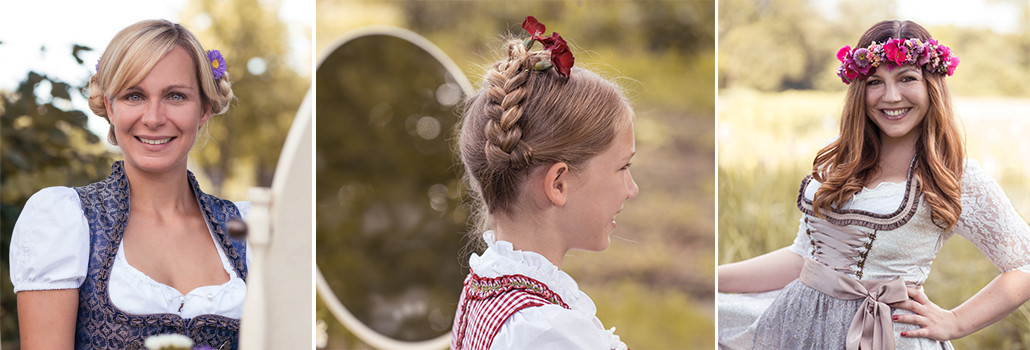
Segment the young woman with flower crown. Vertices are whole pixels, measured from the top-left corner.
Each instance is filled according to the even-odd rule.
[[[606,248],[624,202],[639,193],[628,168],[635,151],[632,108],[617,86],[587,70],[573,67],[574,59],[561,35],[542,36],[546,27],[528,16],[522,27],[532,36],[528,40],[512,39],[506,43],[507,55],[488,71],[481,90],[467,101],[458,141],[458,150],[466,171],[466,179],[474,195],[483,227],[481,239],[487,250],[469,259],[470,270],[459,303],[452,332],[452,349],[626,349],[626,345],[597,319],[594,303],[560,267],[565,253],[571,249],[598,251]],[[537,40],[545,47],[541,52],[529,50]]]
[[[719,292],[765,294],[720,294],[720,345],[726,348],[792,349],[951,349],[949,340],[965,336],[1003,318],[1030,298],[1030,228],[1015,210],[998,185],[974,160],[966,159],[944,76],[953,74],[959,60],[919,25],[910,21],[882,21],[864,32],[855,50],[845,46],[837,55],[842,62],[837,74],[848,84],[839,137],[820,151],[814,160],[812,174],[802,181],[798,201],[802,216],[794,245],[751,259],[719,267]],[[956,233],[972,241],[1003,273],[957,308],[946,311],[928,300],[921,287],[943,242]],[[747,319],[750,311],[758,319]]]
[[[202,193],[187,166],[187,157],[200,129],[211,115],[223,114],[234,97],[223,59],[218,51],[205,51],[195,36],[182,26],[161,20],[148,20],[126,27],[112,39],[89,82],[89,104],[94,113],[110,121],[109,141],[120,148],[125,159],[114,164],[110,177],[82,188],[54,187],[43,189],[30,198],[16,224],[10,249],[11,277],[17,296],[22,347],[26,349],[49,348],[109,349],[142,348],[146,336],[175,333],[189,336],[196,344],[220,348],[236,348],[240,318],[246,291],[247,264],[245,243],[226,236],[227,220],[243,217],[249,207]]]

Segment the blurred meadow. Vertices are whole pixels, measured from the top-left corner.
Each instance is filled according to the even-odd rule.
[[[112,161],[123,159],[118,148],[107,143],[108,122],[91,112],[86,102],[88,79],[96,72],[94,66],[107,44],[121,29],[140,20],[160,18],[181,24],[195,34],[206,49],[218,49],[224,55],[237,99],[226,114],[211,117],[189,155],[189,167],[205,192],[234,201],[246,201],[246,188],[270,185],[284,139],[310,83],[310,14],[296,16],[298,2],[243,0],[184,0],[134,7],[105,0],[84,4],[61,3],[61,13],[41,11],[55,4],[44,1],[23,4],[5,3],[0,11],[0,53],[6,63],[0,70],[0,158],[0,298],[0,327],[3,349],[19,349],[16,299],[9,276],[9,248],[13,227],[27,199],[40,189],[52,186],[82,186],[105,178],[110,172]],[[84,17],[102,21],[103,25],[85,22]],[[77,16],[80,21],[70,21],[62,16]],[[26,23],[17,16],[29,18],[31,22]]]
[[[642,191],[639,197],[627,203],[609,249],[599,253],[573,251],[567,255],[563,268],[597,304],[599,318],[634,349],[710,349],[714,347],[714,206],[714,30],[714,1],[603,1],[597,2],[551,1],[506,2],[488,1],[326,1],[317,2],[316,50],[322,58],[337,46],[340,36],[364,26],[394,26],[417,32],[442,49],[477,88],[486,67],[502,54],[502,34],[522,35],[521,21],[530,14],[570,41],[577,66],[588,68],[621,84],[635,109],[637,154],[633,162],[633,174]],[[450,246],[466,242],[464,228],[446,232],[445,241],[419,249],[447,257],[423,257],[445,263],[438,269],[460,268],[452,279],[445,321],[453,319],[462,279],[467,272],[467,254],[452,254]],[[320,298],[316,306],[320,347],[331,349],[370,349],[334,318]],[[362,279],[339,272],[338,266],[354,266],[355,254],[377,259],[379,247],[348,255],[323,250],[323,243],[337,241],[318,230],[317,263],[324,274],[334,269],[339,286],[362,283]],[[411,274],[422,266],[410,259],[389,261],[393,280],[418,281],[424,277]],[[322,212],[339,197],[332,192],[324,203],[320,193],[317,202],[319,227],[334,214]],[[453,180],[460,176],[460,162],[453,155],[446,162]],[[329,120],[319,101],[319,134]],[[339,79],[322,74],[321,68],[315,79],[321,96],[323,79]],[[445,127],[457,119],[456,113],[437,117]],[[448,192],[460,197],[456,183],[442,182]],[[376,152],[395,152],[390,144],[375,144]],[[338,145],[350,145],[355,136],[340,135]],[[464,209],[450,209],[451,217],[465,219]],[[366,232],[333,231],[333,235],[370,235]],[[420,204],[422,193],[411,193],[412,205]],[[372,169],[352,168],[341,171],[359,174]],[[368,305],[348,305],[352,311]],[[374,118],[377,111],[362,112]],[[382,300],[372,295],[365,300]],[[393,114],[401,114],[395,105]]]
[[[905,15],[896,11],[905,1],[871,2],[822,2],[795,0],[763,3],[757,8],[752,1],[720,0],[718,130],[718,262],[723,264],[747,259],[791,244],[796,235],[800,213],[795,205],[801,178],[810,172],[814,154],[837,134],[845,87],[834,73],[837,66],[836,51],[844,45],[854,45],[863,31],[875,22]],[[1024,219],[1030,214],[1030,141],[1024,136],[1030,133],[1030,3],[1023,1],[994,1],[989,4],[1002,6],[1018,19],[1016,28],[1004,32],[986,27],[988,23],[923,25],[943,44],[948,45],[962,60],[954,76],[947,78],[965,139],[968,157],[978,160],[983,168],[997,180]],[[966,239],[956,236],[948,241],[938,256],[925,286],[929,299],[944,308],[954,308],[970,297],[998,274],[997,269]],[[1030,349],[1030,307],[1024,306],[1004,320],[952,343],[959,349]],[[951,6],[956,4],[934,2],[934,6]]]

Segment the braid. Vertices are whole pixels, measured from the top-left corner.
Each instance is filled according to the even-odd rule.
[[[484,191],[497,194],[497,200],[489,204],[491,210],[501,207],[507,207],[517,199],[517,186],[527,174],[525,170],[533,164],[533,147],[524,140],[525,112],[524,103],[530,93],[526,86],[532,72],[532,65],[547,53],[529,53],[521,41],[513,40],[508,42],[508,58],[494,64],[485,77],[484,95],[485,99],[484,113],[486,120],[482,130],[485,140],[483,147],[486,163],[486,175],[493,181],[484,181]]]
[[[488,117],[484,130],[487,141],[484,148],[489,168],[501,173],[505,169],[523,169],[532,163],[532,147],[523,141],[522,119],[525,109],[522,103],[526,100],[528,93],[525,86],[530,74],[532,57],[521,43],[514,40],[508,43],[508,59],[495,63],[493,67],[487,74],[485,92],[487,98],[486,113]]]
[[[506,56],[490,66],[477,93],[469,97],[463,110],[458,142],[460,156],[465,168],[465,180],[471,190],[472,201],[478,204],[471,209],[479,229],[488,229],[493,214],[512,214],[522,210],[519,205],[524,183],[535,168],[564,161],[572,170],[608,147],[615,137],[615,133],[632,122],[632,110],[616,85],[583,68],[572,68],[568,78],[553,69],[536,70],[535,65],[544,60],[550,60],[551,54],[548,50],[532,51],[526,48],[523,38],[505,41]]]

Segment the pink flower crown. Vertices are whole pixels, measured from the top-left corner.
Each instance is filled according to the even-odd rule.
[[[884,44],[874,42],[866,48],[859,48],[853,51],[849,46],[845,46],[838,51],[837,58],[842,62],[837,70],[837,74],[846,85],[857,79],[864,79],[875,73],[877,67],[884,64],[891,72],[896,67],[908,64],[920,66],[932,73],[952,75],[959,62],[958,57],[953,56],[950,49],[946,46],[938,44],[936,40],[930,39],[925,43],[916,38],[904,39],[889,38]]]

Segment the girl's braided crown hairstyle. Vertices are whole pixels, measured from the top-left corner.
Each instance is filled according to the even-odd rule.
[[[569,77],[561,76],[556,69],[535,70],[533,65],[551,58],[549,51],[529,51],[521,38],[506,41],[507,57],[493,64],[486,74],[481,89],[468,99],[463,112],[458,141],[459,153],[465,168],[465,179],[473,195],[473,215],[478,225],[475,234],[491,227],[490,214],[513,214],[518,207],[520,187],[531,170],[565,161],[573,172],[586,161],[610,146],[618,132],[632,123],[632,109],[618,86],[585,69],[573,68]]]

